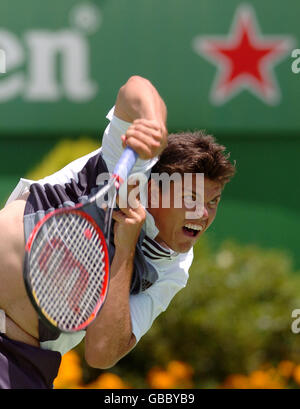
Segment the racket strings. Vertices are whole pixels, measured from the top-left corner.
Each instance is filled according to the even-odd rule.
[[[92,287],[84,280],[81,286],[75,286],[76,290],[73,294],[75,300],[83,294],[81,303],[82,307],[82,316],[89,316],[92,312],[90,301],[93,297],[96,303],[99,297]],[[75,251],[82,251],[83,255],[83,263],[86,264],[92,261],[91,267],[94,271],[98,266],[96,260],[97,260],[98,246],[99,246],[97,236],[94,234],[90,242],[87,240],[82,240],[82,247],[78,246],[80,247]],[[97,287],[101,285],[102,276],[100,275],[95,277],[95,281],[94,285]],[[70,325],[76,325],[76,316],[74,313],[73,321]],[[101,261],[103,264],[103,252],[100,253],[102,257]],[[103,270],[104,265],[101,265]]]
[[[76,303],[80,294],[84,289],[83,287],[87,285],[83,283],[85,277],[82,277],[83,280],[79,280],[78,274],[81,274],[78,270],[76,275],[76,265],[73,269],[73,273],[71,276],[72,280],[69,284],[69,288],[73,288],[71,293],[66,292],[64,299],[62,296],[61,291],[58,291],[56,295],[57,301],[53,304],[57,306],[56,310],[65,310],[60,308],[62,303],[67,302],[71,303],[70,296]],[[78,242],[78,249],[70,249],[74,251],[73,252],[77,250],[81,252],[82,260],[84,264],[87,257],[86,251],[83,246]],[[66,274],[70,268],[70,263],[65,263],[64,268],[61,268],[61,272],[62,278]],[[63,258],[65,256],[63,251],[59,251],[61,252],[57,252],[59,259]],[[55,284],[60,288],[61,286],[61,282],[62,280],[58,278],[59,281]],[[61,316],[62,321],[67,318],[65,316]],[[72,326],[74,323],[74,318],[71,324]],[[91,253],[91,257],[95,256]],[[55,262],[57,263],[57,255]],[[60,259],[58,261],[60,264]],[[76,315],[73,316],[76,317]]]
[[[51,287],[55,284],[57,289],[56,293],[52,295],[52,301],[57,310],[65,301],[65,297],[69,294],[62,292],[63,286],[61,286],[64,275],[64,271],[60,268],[60,275],[54,275],[52,271],[57,271],[56,267],[61,261],[64,255],[63,249],[60,250],[56,248],[56,251],[52,252],[54,243],[53,237],[62,237],[60,231],[64,232],[65,231],[69,232],[68,234],[73,234],[77,224],[75,222],[71,231],[69,228],[69,222],[68,218],[60,218],[57,224],[57,220],[53,219],[51,224],[49,223],[45,226],[43,226],[44,234],[44,240],[41,240],[41,235],[39,235],[40,240],[36,239],[35,243],[37,246],[35,253],[36,255],[36,259],[32,258],[32,264],[39,262],[39,270],[42,270],[43,274],[39,274],[39,271],[36,272],[32,271],[32,282],[36,291],[39,297],[42,290],[45,295],[51,291]],[[44,257],[48,256],[47,261],[42,267],[41,265],[38,256],[42,251],[42,247],[46,253]]]
[[[43,271],[44,275],[40,274],[36,274],[32,271],[31,278],[32,276],[32,281],[36,288],[40,285],[46,293],[52,284],[53,276],[48,278],[46,275],[48,271],[51,275],[49,267],[50,265],[49,256],[53,247],[53,242],[51,242],[51,238],[55,237],[59,234],[60,230],[68,231],[68,218],[60,218],[60,223],[55,223],[56,219],[53,219],[51,224],[49,223],[43,226],[44,236],[42,241],[41,237],[41,233],[35,240],[35,247],[32,251],[33,256],[31,260],[31,265],[34,266],[38,261],[41,270]],[[57,248],[56,252],[52,252],[51,266],[53,267],[58,264],[58,261],[61,260],[62,254]],[[42,267],[40,261],[40,255],[42,252],[42,248],[45,253],[44,257],[47,257],[47,261]],[[58,280],[57,286],[59,289],[59,276],[55,278]],[[69,235],[73,233],[73,231],[69,231]],[[75,223],[74,228],[75,230]]]
[[[37,236],[34,243],[36,248],[30,251],[34,255],[30,261],[30,274],[36,300],[46,316],[59,323],[59,327],[68,330],[76,327],[91,315],[101,295],[102,286],[105,268],[104,252],[97,233],[93,226],[84,218],[73,213],[66,213],[47,219],[50,221],[42,228],[47,228],[47,233],[43,232]]]

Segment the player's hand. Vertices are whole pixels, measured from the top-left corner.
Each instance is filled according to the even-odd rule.
[[[128,204],[127,208],[120,208],[120,210],[114,210],[112,216],[115,221],[114,230],[114,242],[116,249],[121,250],[123,253],[134,256],[135,249],[141,230],[146,218],[146,213],[145,209],[141,204],[138,198],[131,198],[131,208]]]
[[[164,124],[160,123],[156,120],[140,119],[136,119],[129,127],[126,133],[121,136],[123,147],[129,146],[138,154],[140,158],[145,160],[150,159],[154,157],[159,155],[163,151],[167,144],[167,130]]]

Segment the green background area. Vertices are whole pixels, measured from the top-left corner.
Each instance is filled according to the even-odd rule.
[[[195,52],[192,45],[196,36],[228,36],[239,5],[246,5],[254,11],[261,36],[280,36],[290,39],[295,49],[299,43],[300,29],[298,16],[299,4],[298,0],[289,0],[289,8],[279,0],[252,1],[247,3],[236,0],[223,2],[219,0],[167,0],[161,1],[117,0],[88,2],[96,6],[102,13],[97,31],[85,32],[70,20],[70,12],[85,2],[70,0],[63,2],[56,0],[41,4],[36,0],[28,0],[22,6],[18,0],[11,0],[0,3],[0,28],[13,33],[24,53],[24,59],[0,80],[0,93],[2,84],[18,74],[24,77],[24,85],[18,95],[2,104],[0,114],[0,136],[12,135],[16,132],[26,135],[41,135],[40,131],[49,133],[94,131],[102,128],[107,109],[114,101],[118,89],[131,74],[138,74],[147,77],[158,87],[169,108],[169,122],[172,128],[179,129],[204,127],[220,134],[225,131],[236,135],[240,140],[250,132],[262,132],[286,138],[286,133],[297,133],[300,127],[298,104],[300,89],[300,77],[291,72],[291,53],[273,66],[276,79],[279,84],[282,99],[279,105],[269,106],[248,92],[244,92],[220,107],[213,107],[209,101],[210,90],[216,74],[216,66]],[[65,88],[61,81],[63,60],[57,52],[55,71],[61,87],[61,98],[57,101],[28,101],[26,90],[31,80],[32,52],[28,39],[28,34],[39,31],[60,32],[67,30],[82,34],[83,40],[88,44],[90,52],[90,82],[97,85],[98,91],[92,99],[87,101],[73,101],[66,95]],[[11,10],[19,10],[18,16]]]

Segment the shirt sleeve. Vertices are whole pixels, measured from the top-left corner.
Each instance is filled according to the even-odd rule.
[[[112,173],[123,151],[121,136],[125,134],[131,123],[123,121],[114,115],[115,106],[108,112],[107,118],[110,122],[104,132],[102,144],[102,150],[103,158],[105,161],[109,172]],[[157,161],[158,159],[156,156],[154,159],[146,160],[138,159],[136,163],[131,172],[131,174],[136,173],[143,173],[148,175],[151,169]]]
[[[130,306],[132,327],[132,331],[136,338],[137,343],[141,338],[151,327],[154,321],[159,315],[161,313],[166,310],[174,296],[183,288],[185,287],[189,276],[188,272],[193,260],[193,248],[187,253],[181,254],[174,260],[168,263],[167,267],[160,269],[158,280],[150,287],[141,293],[130,296]]]

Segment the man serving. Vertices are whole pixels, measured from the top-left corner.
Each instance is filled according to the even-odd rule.
[[[0,290],[0,388],[51,388],[59,368],[61,356],[85,338],[85,357],[89,365],[98,368],[107,368],[114,365],[129,352],[149,329],[157,316],[166,309],[176,293],[186,285],[193,256],[193,246],[214,220],[223,189],[234,173],[235,169],[224,152],[225,148],[216,143],[213,137],[204,135],[201,131],[167,135],[166,123],[167,113],[165,104],[154,86],[146,79],[134,75],[119,90],[115,105],[107,117],[110,122],[103,135],[102,148],[74,161],[56,173],[36,182],[21,179],[0,214],[0,280],[2,284]],[[73,334],[68,334],[51,331],[42,324],[27,295],[23,280],[23,264],[25,243],[37,222],[47,213],[62,206],[74,206],[93,193],[98,186],[99,174],[112,172],[126,144],[138,152],[139,158],[132,172],[147,175],[148,207],[144,207],[137,196],[133,205],[123,206],[113,212],[114,255],[110,267],[110,282],[105,304],[96,318],[86,330]],[[155,174],[169,175],[171,180],[168,189],[163,188],[159,180],[151,177]],[[204,186],[202,198],[198,196],[197,174],[204,174]],[[195,209],[201,200],[201,211],[191,218],[191,202]],[[188,190],[185,185],[184,177],[187,173],[191,176]],[[166,195],[170,199],[168,209],[164,206]],[[178,207],[174,199],[179,197],[182,206]],[[173,174],[181,174],[182,178],[172,179]]]

